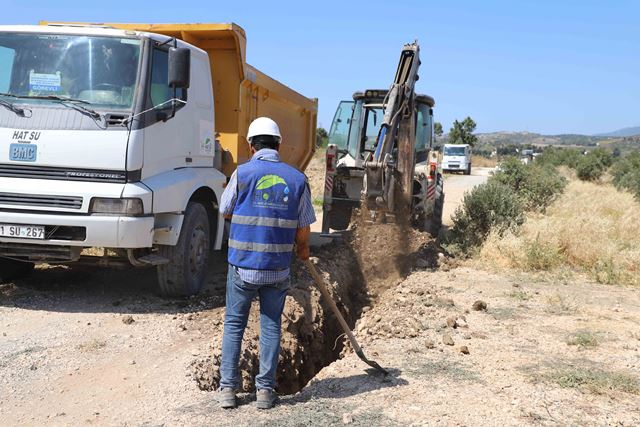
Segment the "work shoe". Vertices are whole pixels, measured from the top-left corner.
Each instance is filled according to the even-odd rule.
[[[218,400],[221,407],[227,409],[236,408],[237,404],[236,398],[236,394],[234,390],[230,388],[224,388],[219,390],[218,395]]]
[[[259,389],[256,394],[256,404],[258,409],[268,409],[272,408],[275,404],[278,398],[277,394],[271,389]]]

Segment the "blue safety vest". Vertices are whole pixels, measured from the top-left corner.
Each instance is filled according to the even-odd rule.
[[[260,270],[280,270],[289,268],[292,257],[292,253],[298,222],[299,205],[306,185],[306,179],[303,173],[280,161],[258,157],[238,167],[237,172],[238,194],[231,221],[228,256],[228,262],[236,267]]]

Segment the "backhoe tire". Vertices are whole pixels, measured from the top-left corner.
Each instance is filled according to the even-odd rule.
[[[353,206],[348,206],[337,204],[333,204],[330,212],[329,210],[329,224],[331,229],[338,230],[346,230],[349,226],[353,210]]]
[[[432,226],[430,232],[433,238],[438,238],[440,230],[442,226],[444,201],[445,199],[445,195],[442,191],[439,196],[436,200],[435,203],[432,222]]]
[[[8,282],[12,280],[24,278],[28,276],[33,272],[35,264],[31,262],[25,262],[7,258],[0,257],[0,283]]]
[[[434,208],[431,216],[424,219],[423,230],[429,233],[434,238],[438,238],[442,226],[443,212],[445,196],[443,186],[443,179],[441,175],[438,175],[436,195],[436,199],[434,203]]]
[[[169,259],[169,263],[157,266],[157,273],[159,292],[163,297],[179,297],[197,294],[203,287],[207,274],[210,249],[210,223],[207,209],[202,204],[195,202],[190,202],[187,206],[178,242],[176,246],[161,245],[158,249],[159,255]]]

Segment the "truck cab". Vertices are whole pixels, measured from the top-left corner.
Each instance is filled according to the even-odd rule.
[[[471,171],[471,146],[467,144],[444,144],[443,150],[442,167],[445,172],[462,172],[466,175],[470,175]]]
[[[245,32],[234,24],[116,24],[102,25],[50,24],[37,26],[0,26],[0,277],[6,280],[29,271],[35,262],[63,263],[81,260],[82,250],[91,247],[105,248],[99,263],[109,264],[108,253],[115,253],[135,266],[157,266],[160,293],[164,295],[189,295],[199,291],[205,279],[209,252],[222,246],[224,220],[217,207],[225,185],[236,165],[250,158],[245,133],[251,119],[278,108],[274,118],[290,133],[283,136],[296,142],[282,157],[303,169],[313,152],[317,101],[305,98],[245,64]],[[291,112],[280,106],[288,101]],[[262,95],[270,89],[271,97]]]

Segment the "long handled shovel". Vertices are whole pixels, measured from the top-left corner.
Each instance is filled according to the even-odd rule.
[[[349,339],[354,350],[358,357],[367,364],[376,370],[388,376],[388,371],[381,367],[377,362],[367,359],[356,339],[332,298],[323,279],[318,272],[309,258],[305,263],[308,269],[321,293],[337,318],[342,328]]]

